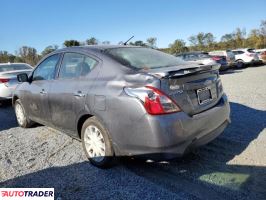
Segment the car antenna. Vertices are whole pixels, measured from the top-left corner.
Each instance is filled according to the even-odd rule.
[[[127,41],[123,43],[123,45],[127,45],[128,42],[133,38],[135,37],[133,36],[131,37],[127,40]]]

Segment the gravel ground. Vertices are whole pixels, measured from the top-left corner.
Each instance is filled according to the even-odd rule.
[[[151,163],[136,160],[124,159],[111,169],[101,170],[92,166],[87,162],[82,150],[80,142],[76,141],[62,133],[43,126],[27,129],[18,128],[13,110],[10,106],[0,107],[0,187],[54,187],[58,199],[154,199],[266,199],[266,65],[239,70],[232,70],[222,74],[224,88],[228,95],[231,103],[232,117],[232,122],[222,135],[212,142],[185,157],[171,162]]]

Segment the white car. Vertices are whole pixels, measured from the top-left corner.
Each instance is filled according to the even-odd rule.
[[[245,66],[246,65],[251,64],[255,64],[260,62],[258,54],[256,53],[254,49],[248,48],[244,48],[246,49],[240,49],[232,50],[232,51],[235,55],[236,62],[236,66],[237,68],[241,68]]]
[[[15,89],[18,84],[17,75],[21,73],[28,73],[28,74],[32,71],[33,67],[25,63],[0,63],[0,102],[2,102],[5,100],[11,99],[13,94],[14,89]]]

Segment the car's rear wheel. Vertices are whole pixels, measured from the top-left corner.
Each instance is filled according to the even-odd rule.
[[[109,134],[107,130],[101,122],[95,117],[91,117],[84,122],[81,133],[82,145],[86,155],[92,164],[98,167],[102,168],[106,168],[111,166],[113,160],[114,154],[113,148],[112,147],[112,143]]]
[[[239,69],[244,67],[245,65],[244,61],[242,60],[237,60],[236,63],[236,67],[239,68]]]
[[[14,107],[15,108],[15,112],[17,120],[18,123],[20,127],[27,128],[31,127],[32,126],[34,122],[29,119],[22,104],[20,100],[18,100],[20,99],[16,100]]]

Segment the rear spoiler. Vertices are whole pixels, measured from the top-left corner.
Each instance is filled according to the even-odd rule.
[[[168,78],[180,76],[184,76],[194,74],[199,72],[201,73],[209,71],[218,71],[220,67],[220,64],[216,64],[218,65],[203,65],[191,67],[187,67],[179,69],[166,71],[160,72],[159,70],[157,71],[152,71],[148,72],[148,73],[157,77],[159,76],[161,78]]]

